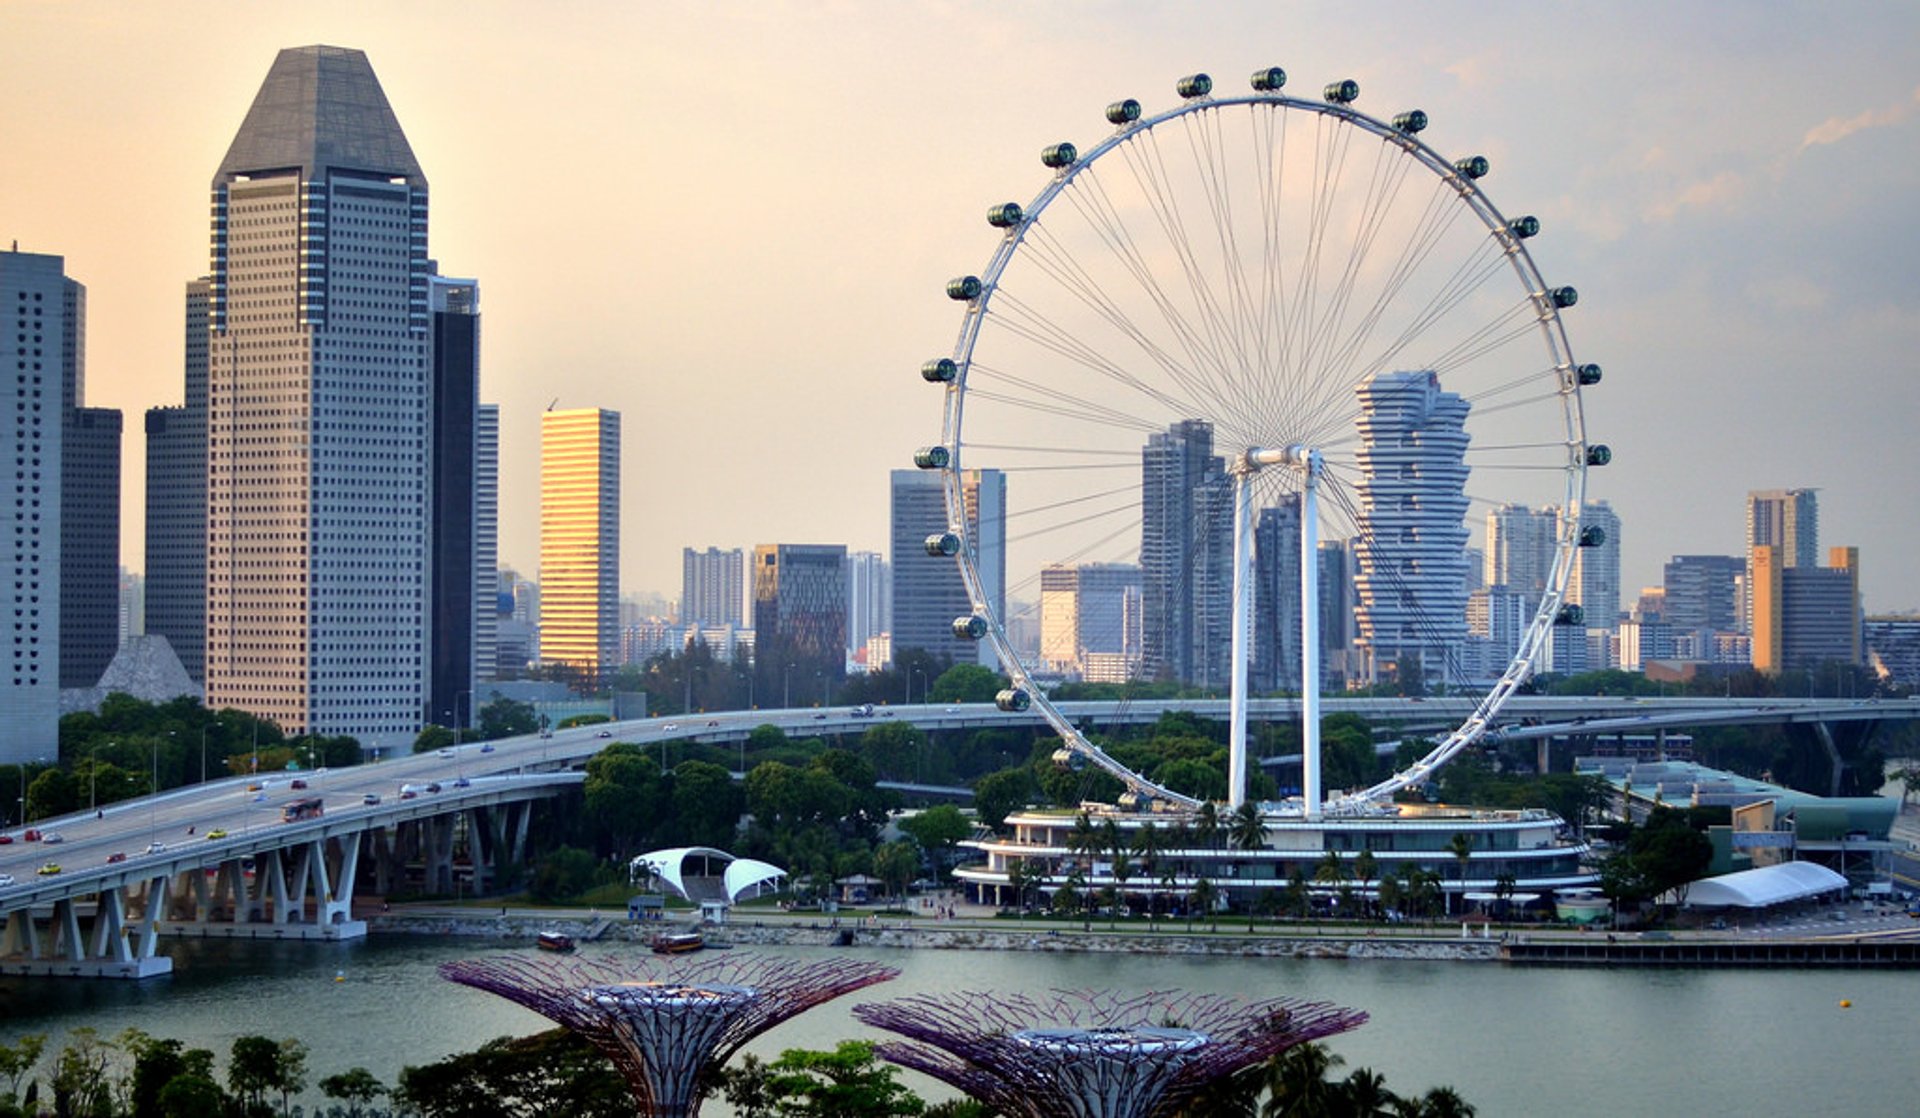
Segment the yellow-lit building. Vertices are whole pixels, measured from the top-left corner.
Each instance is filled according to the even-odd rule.
[[[595,408],[548,411],[542,416],[540,547],[540,657],[544,662],[570,665],[591,681],[619,662],[619,507],[620,417],[618,412]]]
[[[1756,545],[1749,552],[1749,570],[1751,601],[1751,664],[1757,670],[1771,674],[1790,669],[1809,669],[1833,660],[1857,665],[1862,662],[1862,619],[1859,590],[1859,549],[1841,546],[1830,549],[1827,567],[1790,566],[1782,546]]]

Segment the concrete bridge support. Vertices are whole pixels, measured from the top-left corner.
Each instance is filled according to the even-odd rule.
[[[114,887],[87,898],[69,897],[53,902],[43,927],[31,908],[9,912],[4,930],[0,935],[0,974],[35,976],[142,978],[171,972],[173,960],[156,952],[151,920],[129,923],[125,893]],[[83,932],[83,914],[89,919]]]

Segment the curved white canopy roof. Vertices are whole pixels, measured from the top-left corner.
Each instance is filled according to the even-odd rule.
[[[788,876],[784,870],[763,861],[737,858],[729,852],[707,847],[684,847],[661,850],[638,855],[630,861],[630,876],[645,873],[657,879],[667,888],[683,899],[692,899],[687,892],[685,867],[688,860],[694,858],[709,859],[725,863],[722,884],[729,902],[736,902],[744,896],[751,897],[776,888]]]
[[[1712,907],[1731,906],[1747,908],[1761,908],[1845,889],[1849,882],[1844,876],[1823,866],[1807,862],[1796,861],[1696,880],[1687,888],[1686,907]]]

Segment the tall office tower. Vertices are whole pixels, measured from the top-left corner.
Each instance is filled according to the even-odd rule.
[[[1470,674],[1477,678],[1496,677],[1506,669],[1517,652],[1533,613],[1525,596],[1499,584],[1469,593],[1466,605],[1466,628],[1476,652]]]
[[[1885,615],[1865,618],[1863,626],[1863,637],[1868,665],[1882,681],[1898,686],[1920,686],[1920,615]]]
[[[541,521],[539,615],[541,660],[573,666],[591,683],[620,664],[618,571],[619,567],[620,417],[618,412],[595,408],[549,411],[542,415]]]
[[[83,689],[97,685],[117,651],[122,417],[120,410],[75,406],[63,415],[62,465],[61,601],[60,686]]]
[[[1098,563],[1073,566],[1052,563],[1041,571],[1040,632],[1040,662],[1046,670],[1091,681],[1124,683],[1138,676],[1141,651],[1141,569],[1134,565]]]
[[[1738,592],[1746,567],[1746,561],[1740,557],[1713,555],[1678,555],[1664,565],[1663,584],[1664,596],[1663,619],[1678,631],[1739,632]]]
[[[1777,559],[1783,567],[1816,567],[1818,563],[1818,526],[1817,491],[1813,489],[1785,489],[1781,490],[1750,491],[1747,496],[1747,544],[1749,551],[1754,547],[1767,546],[1774,548]]]
[[[1529,612],[1537,607],[1551,578],[1557,543],[1559,516],[1553,508],[1532,509],[1522,505],[1506,504],[1489,511],[1486,516],[1483,586],[1505,586],[1528,602]]]
[[[209,314],[209,277],[187,282],[184,307],[184,405],[148,409],[145,415],[146,453],[145,533],[146,621],[148,633],[164,636],[190,677],[198,682],[205,679],[207,518],[207,407]]]
[[[418,730],[426,699],[429,597],[430,482],[426,466],[431,419],[426,180],[364,54],[342,48],[313,46],[280,51],[213,179],[208,406],[206,693],[209,707],[233,706],[275,720],[286,733],[349,734],[366,743],[392,744]]]
[[[1230,652],[1231,611],[1232,496],[1222,457],[1213,454],[1213,425],[1198,419],[1180,421],[1150,436],[1142,452],[1142,530],[1141,557],[1144,625],[1143,674],[1150,679],[1166,678],[1205,686],[1225,686]]]
[[[1581,606],[1588,627],[1612,629],[1620,612],[1619,564],[1621,535],[1619,518],[1607,501],[1590,499],[1584,503],[1580,520],[1582,528],[1598,528],[1604,537],[1598,547],[1576,547],[1566,589],[1566,601]]]
[[[779,544],[756,546],[753,556],[755,655],[760,705],[771,705],[771,696],[778,696],[782,706],[805,705],[825,696],[826,689],[844,675],[847,613],[846,548],[842,545],[800,545]]]
[[[1258,511],[1254,535],[1253,641],[1249,677],[1253,689],[1261,691],[1300,691],[1302,685],[1300,569],[1301,528],[1299,496],[1290,494],[1281,505]]]
[[[60,678],[63,429],[61,396],[70,309],[62,256],[0,251],[0,457],[14,466],[4,490],[10,523],[0,545],[0,610],[10,638],[0,655],[0,763],[57,758]]]
[[[1349,540],[1320,540],[1318,547],[1318,579],[1320,603],[1320,633],[1323,685],[1338,688],[1355,676],[1352,663],[1357,634],[1356,620],[1357,596],[1354,551]]]
[[[434,275],[429,278],[428,294],[432,337],[432,399],[429,467],[431,508],[428,689],[426,711],[429,722],[456,728],[473,725],[479,580],[480,559],[479,554],[479,392],[480,294],[477,281]]]
[[[862,551],[848,554],[847,563],[848,588],[847,595],[849,613],[847,639],[849,657],[864,657],[869,641],[874,637],[890,631],[891,589],[891,568],[883,556],[876,552]],[[869,670],[877,669],[883,665],[868,664]]]
[[[117,647],[123,648],[131,638],[144,635],[144,604],[145,582],[142,577],[121,567],[119,579],[118,612],[116,637]]]
[[[1355,542],[1358,639],[1372,679],[1399,672],[1401,664],[1416,665],[1424,677],[1448,678],[1450,657],[1465,639],[1466,463],[1468,401],[1442,389],[1437,374],[1421,370],[1381,373],[1359,387],[1359,512]]]
[[[1752,583],[1751,665],[1757,670],[1771,674],[1793,669],[1810,669],[1831,661],[1862,664],[1862,615],[1859,592],[1859,549],[1841,546],[1830,549],[1828,567],[1786,566],[1782,549],[1762,544],[1751,549],[1748,566]]]
[[[475,441],[474,497],[475,527],[472,573],[474,580],[473,661],[476,681],[490,681],[496,678],[499,611],[497,570],[499,522],[499,406],[481,403],[478,408]],[[475,699],[472,706],[485,705],[482,699]]]
[[[955,559],[928,554],[926,539],[951,530],[945,500],[945,472],[894,469],[890,474],[891,504],[890,555],[892,566],[891,631],[895,656],[913,649],[951,658],[954,663],[977,663],[997,668],[998,660],[989,644],[955,636],[952,622],[972,614],[973,607]],[[967,522],[964,533],[975,545],[975,561],[995,614],[1008,623],[1006,596],[1006,475],[1000,470],[963,470],[960,481]]]
[[[709,546],[703,553],[683,547],[683,586],[680,611],[680,620],[691,627],[740,626],[745,625],[746,559],[744,551],[737,548],[725,551]]]

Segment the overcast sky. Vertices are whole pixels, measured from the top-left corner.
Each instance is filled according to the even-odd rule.
[[[1234,90],[1254,68],[1281,64],[1305,90],[1352,76],[1377,116],[1418,105],[1434,120],[1424,138],[1440,149],[1491,157],[1490,194],[1507,213],[1537,213],[1546,231],[1529,246],[1549,281],[1577,285],[1582,300],[1566,317],[1575,354],[1608,374],[1587,402],[1589,431],[1616,454],[1589,486],[1622,516],[1625,601],[1674,553],[1737,553],[1743,545],[1743,494],[1751,488],[1819,487],[1822,543],[1860,546],[1868,611],[1920,610],[1920,7],[1910,4],[1593,4],[677,3],[282,5],[0,2],[0,241],[59,255],[89,291],[89,404],[125,411],[123,565],[140,567],[144,408],[181,402],[181,284],[207,270],[209,180],[279,48],[320,42],[365,49],[432,185],[431,252],[446,273],[482,281],[484,398],[502,405],[502,563],[537,568],[538,415],[551,401],[623,412],[623,589],[678,594],[680,548],[811,541],[887,550],[887,472],[939,434],[939,405],[916,373],[922,359],[949,349],[960,322],[944,280],[983,267],[996,242],[982,209],[1042,187],[1041,146],[1104,136],[1103,105],[1123,96],[1166,107],[1177,76],[1203,69]]]

